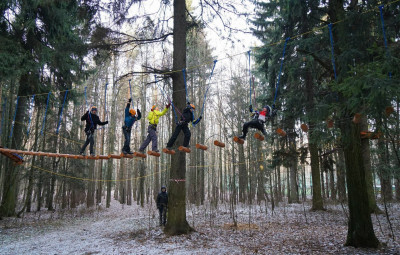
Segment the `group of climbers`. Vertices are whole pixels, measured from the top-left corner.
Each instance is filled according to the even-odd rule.
[[[184,110],[174,132],[169,140],[167,144],[167,149],[171,149],[180,132],[183,131],[184,135],[183,147],[189,147],[189,145],[191,134],[190,130],[188,126],[190,122],[194,126],[199,123],[202,118],[201,116],[195,121],[193,112],[196,107],[192,104],[188,103],[186,108]],[[148,135],[139,148],[139,152],[142,154],[151,141],[152,143],[152,152],[159,152],[158,148],[157,133],[157,127],[160,117],[166,114],[172,103],[168,103],[163,110],[160,112],[157,106],[153,105],[147,117],[149,121],[148,130]],[[85,149],[90,142],[90,155],[94,157],[94,133],[97,128],[97,125],[107,125],[109,121],[101,122],[97,113],[97,109],[94,105],[89,112],[88,110],[81,118],[82,121],[86,121],[85,134],[86,132],[87,137],[86,141],[80,151],[80,155],[85,155]],[[130,106],[132,99],[130,98],[127,103],[125,110],[124,124],[122,128],[124,137],[125,138],[124,145],[122,149],[122,154],[133,154],[130,148],[131,130],[135,122],[141,119],[141,113],[139,109],[135,110],[130,108]]]

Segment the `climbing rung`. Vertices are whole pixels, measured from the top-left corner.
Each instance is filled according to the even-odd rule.
[[[225,143],[223,143],[217,140],[214,141],[214,145],[215,145],[219,147],[223,147],[221,148],[225,147]]]
[[[206,150],[208,149],[208,147],[202,144],[196,144],[196,147],[197,149]]]

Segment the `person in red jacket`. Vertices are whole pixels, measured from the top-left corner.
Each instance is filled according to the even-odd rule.
[[[244,123],[241,136],[238,137],[241,139],[245,139],[249,128],[253,128],[257,129],[262,132],[264,136],[266,136],[266,132],[264,127],[264,123],[276,115],[276,112],[272,109],[274,109],[274,105],[270,106],[269,105],[265,105],[262,110],[263,111],[254,111],[253,113],[252,104],[251,106],[250,104],[249,109],[252,114],[253,118],[251,121]]]
[[[81,121],[86,121],[85,132],[87,136],[86,142],[85,143],[81,149],[80,154],[81,155],[85,155],[85,150],[88,144],[90,143],[90,155],[93,156],[95,155],[94,150],[94,133],[97,128],[97,125],[104,125],[108,124],[108,121],[102,122],[100,120],[98,115],[97,114],[97,109],[94,105],[93,107],[92,105],[90,113],[88,110],[81,118]]]

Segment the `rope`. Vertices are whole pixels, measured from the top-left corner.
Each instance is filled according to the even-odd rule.
[[[28,118],[27,133],[27,137],[29,137],[30,128],[31,118],[31,114],[28,114]],[[33,95],[31,101],[31,105],[29,106],[32,106],[34,102],[34,99],[35,95]]]
[[[66,101],[67,93],[68,95],[68,91],[67,89],[64,95],[64,98],[60,114],[59,121],[56,132],[57,136],[58,135],[60,126],[61,125],[62,117],[63,109]]]
[[[386,51],[387,56],[388,58],[390,57],[390,53],[388,47],[386,34],[385,29],[384,23],[383,10],[384,5],[380,5],[382,6],[379,6],[381,22],[383,36],[384,40],[384,44]],[[389,75],[390,79],[392,77],[392,73],[390,72],[389,71]]]
[[[184,80],[185,87],[186,97],[186,102],[189,102],[187,88],[186,73],[186,69],[182,69],[183,76]]]
[[[44,116],[42,124],[41,133],[41,135],[43,135],[43,131],[45,126],[46,118],[48,109],[50,96],[51,92],[49,92],[47,98],[46,107]]]
[[[166,95],[163,89],[159,86],[158,85],[157,81],[157,77],[158,76],[154,75],[155,79],[155,83],[158,88],[159,88],[162,93],[163,97],[170,103],[171,103],[175,117],[175,122],[178,123],[178,117],[176,112],[175,107],[171,99],[167,96]]]
[[[249,90],[249,98],[250,104],[248,105],[252,105],[251,95],[252,89],[251,74],[250,62],[251,58],[250,55],[251,51],[250,50],[247,52],[248,54],[249,63],[248,61],[249,68],[248,66],[249,74],[250,87]]]
[[[129,83],[130,97],[132,100],[132,108],[134,108],[133,100],[132,96],[131,83],[130,84],[131,80],[132,79],[129,79]]]
[[[0,136],[2,133],[2,128],[4,124],[5,115],[5,111],[6,107],[7,98],[4,98],[4,102],[2,106],[2,116],[0,128]]]
[[[106,83],[105,86],[105,108],[104,106],[105,110],[105,114],[107,119],[108,119],[107,110],[107,89],[108,83]]]
[[[329,30],[330,40],[331,46],[331,50],[332,62],[334,73],[335,80],[337,81],[337,76],[335,64],[334,51],[334,44],[332,32],[332,24],[331,22],[328,26]]]
[[[282,71],[284,58],[285,54],[285,50],[286,50],[287,43],[290,39],[290,37],[286,38],[283,50],[281,62],[280,69],[277,82],[276,91],[275,89],[274,104],[275,104],[277,96],[277,93],[279,89],[279,85]]]
[[[208,82],[209,84],[206,91],[204,95],[203,103],[200,115],[201,116],[203,115],[204,107],[206,101],[206,97],[209,89],[211,87],[211,83],[210,82],[213,75],[214,70],[217,62],[217,60],[214,60],[214,64],[209,78],[209,82]]]
[[[159,173],[165,172],[168,170],[163,170],[146,175],[132,178],[126,179],[108,179],[110,180],[104,179],[106,180],[96,179],[82,178],[74,176],[64,174],[55,172],[50,170],[44,169],[44,168],[33,165],[30,166],[34,168],[35,168],[41,171],[42,171],[55,175],[66,178],[84,181],[101,182],[122,182],[127,181],[136,180],[148,177],[155,175]]]
[[[12,138],[14,126],[17,112],[19,99],[19,96],[17,96],[15,111],[13,119],[12,126],[10,133],[9,138]]]

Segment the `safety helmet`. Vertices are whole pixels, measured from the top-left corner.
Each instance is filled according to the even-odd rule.
[[[91,111],[96,111],[97,113],[97,107],[96,106],[92,106],[91,109]]]
[[[154,104],[151,108],[151,111],[154,111],[155,110],[157,106],[155,105]]]
[[[268,105],[266,105],[263,107],[267,109],[267,114],[270,115],[271,115],[272,111],[272,108]]]
[[[132,116],[136,115],[136,111],[134,109],[130,109],[129,112]]]

